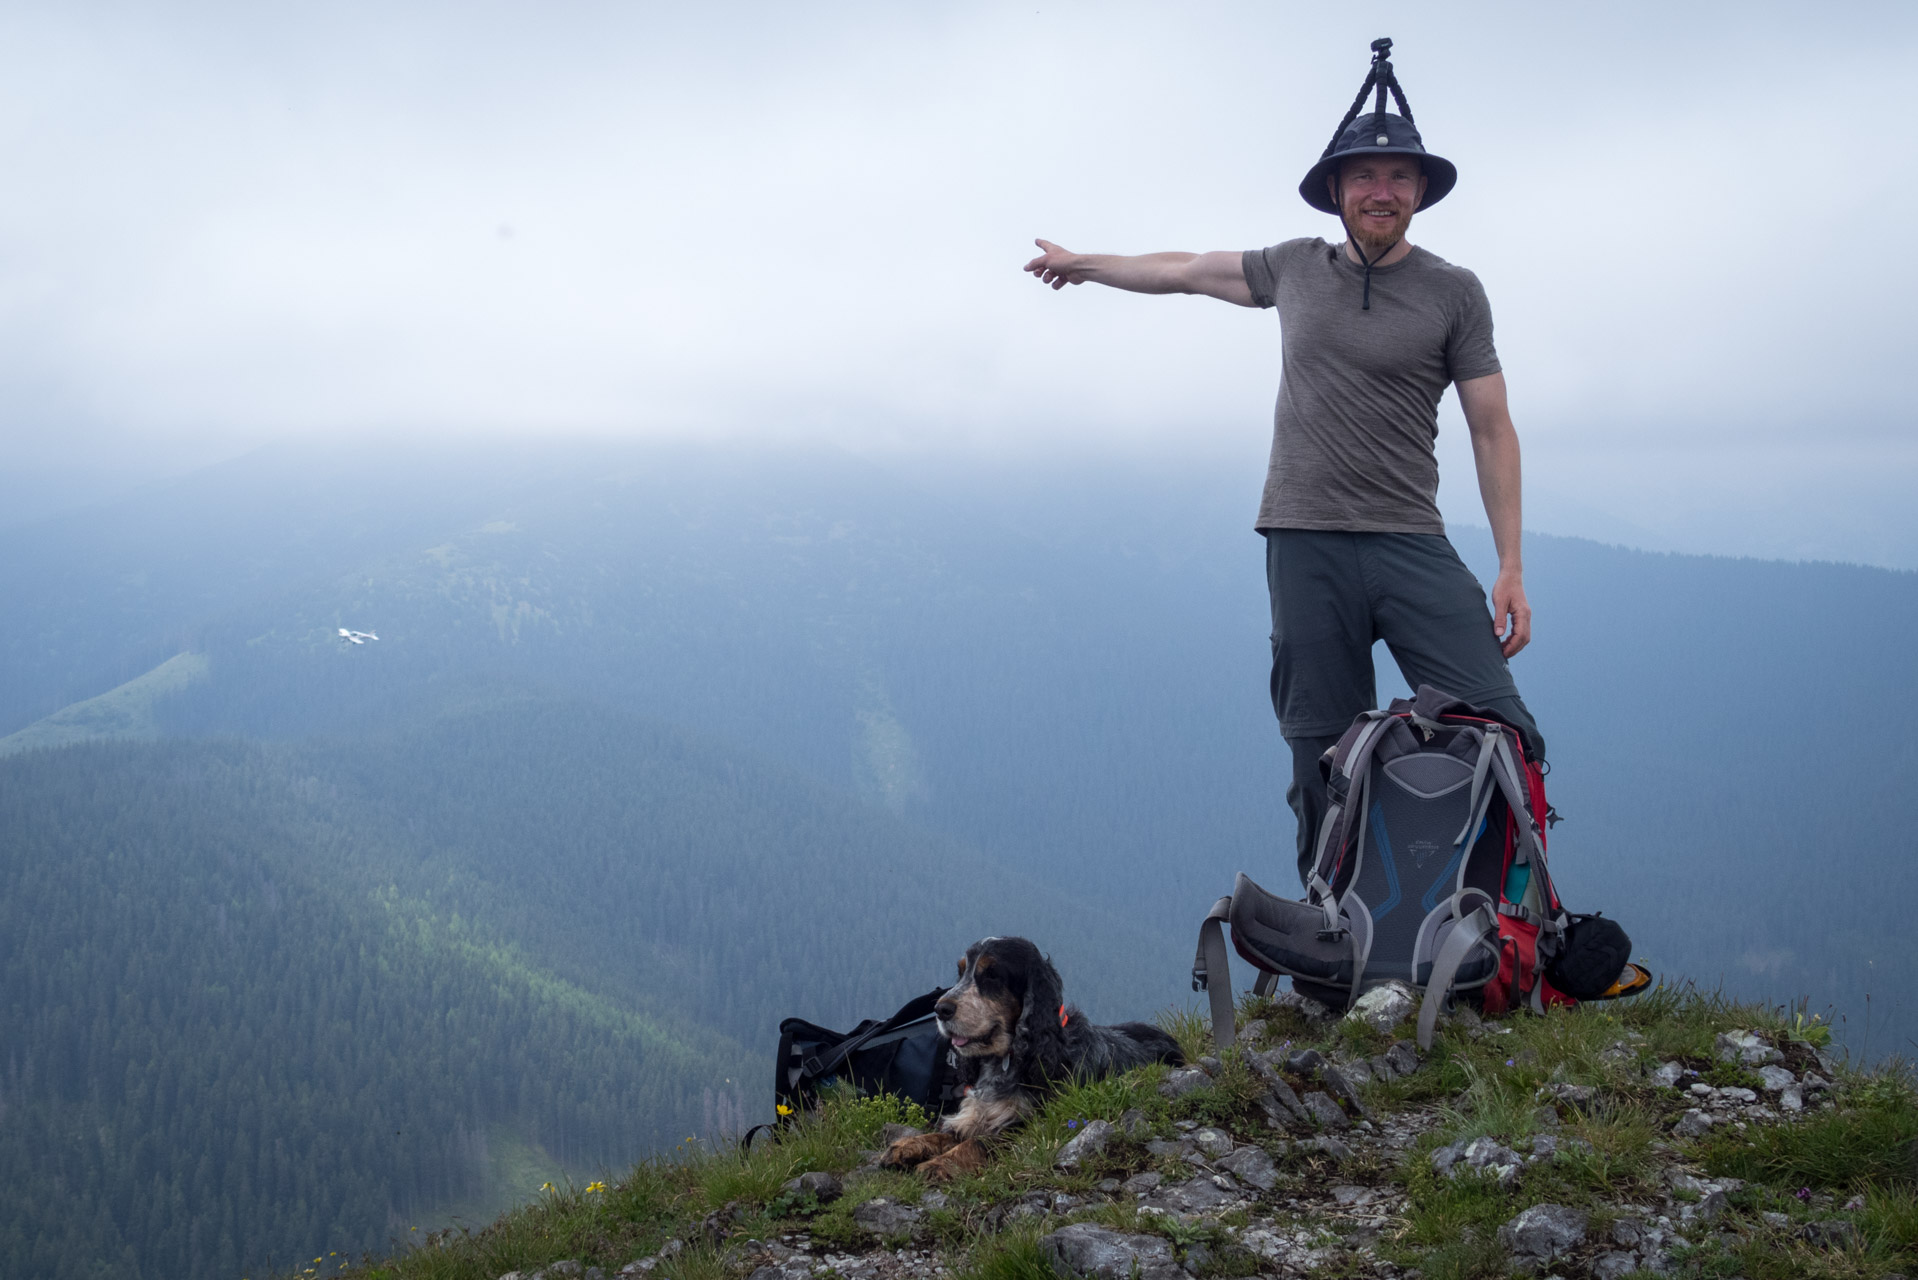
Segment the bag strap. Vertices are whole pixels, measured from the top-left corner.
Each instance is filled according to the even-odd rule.
[[[1435,1033],[1440,1006],[1449,991],[1464,960],[1474,946],[1478,945],[1486,932],[1497,929],[1497,916],[1489,907],[1481,905],[1456,924],[1436,957],[1422,997],[1416,1040],[1421,1048],[1429,1050]]]
[[[1233,900],[1232,894],[1216,900],[1202,923],[1192,975],[1193,990],[1207,992],[1211,1012],[1215,1047],[1221,1053],[1233,1044],[1235,1012],[1228,955],[1223,934],[1223,922],[1228,918]]]
[[[931,992],[913,999],[888,1018],[874,1023],[850,1036],[823,1056],[813,1055],[800,1064],[806,1074],[816,1078],[831,1074],[851,1055],[877,1036],[930,1015],[947,988],[936,988]]]

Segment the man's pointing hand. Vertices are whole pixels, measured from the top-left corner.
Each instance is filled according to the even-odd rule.
[[[1075,285],[1083,282],[1086,276],[1078,267],[1076,255],[1051,242],[1037,238],[1034,243],[1045,252],[1025,264],[1024,270],[1033,274],[1056,290],[1069,283]]]

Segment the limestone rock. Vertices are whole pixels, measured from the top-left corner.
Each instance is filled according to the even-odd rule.
[[[1705,1112],[1695,1107],[1686,1111],[1673,1129],[1673,1135],[1682,1138],[1696,1138],[1708,1132],[1712,1124],[1712,1118]]]
[[[1164,1182],[1163,1175],[1155,1171],[1148,1171],[1133,1176],[1122,1183],[1119,1190],[1136,1195],[1144,1195],[1157,1189]]]
[[[1601,1254],[1592,1262],[1591,1273],[1595,1280],[1617,1280],[1639,1269],[1635,1255],[1625,1252],[1612,1251]]]
[[[787,1181],[782,1186],[782,1191],[796,1196],[810,1194],[821,1206],[836,1200],[843,1194],[843,1185],[837,1177],[828,1172],[809,1172]]]
[[[1499,1240],[1516,1255],[1547,1263],[1582,1244],[1587,1234],[1589,1216],[1585,1211],[1557,1204],[1544,1203],[1528,1207],[1499,1229]]]
[[[1261,1148],[1250,1145],[1242,1145],[1218,1162],[1218,1167],[1243,1182],[1262,1191],[1270,1190],[1278,1182],[1278,1172],[1273,1158]]]
[[[1328,1063],[1320,1068],[1319,1077],[1333,1096],[1345,1102],[1360,1116],[1369,1118],[1370,1112],[1363,1101],[1356,1086],[1341,1069]]]
[[[1149,1119],[1142,1110],[1133,1107],[1122,1114],[1118,1123],[1125,1137],[1137,1141],[1143,1141],[1149,1136],[1151,1127]]]
[[[1351,1122],[1344,1112],[1328,1094],[1312,1090],[1303,1095],[1301,1102],[1308,1115],[1323,1128],[1334,1130],[1344,1130],[1351,1128]]]
[[[1685,1074],[1685,1068],[1677,1061],[1667,1061],[1650,1074],[1649,1079],[1656,1086],[1667,1088],[1676,1088]]]
[[[1325,1061],[1324,1056],[1316,1050],[1308,1048],[1294,1051],[1284,1056],[1283,1062],[1285,1069],[1301,1076],[1313,1077]]]
[[[901,1204],[882,1197],[857,1205],[852,1214],[854,1222],[865,1231],[883,1238],[910,1236],[917,1228],[923,1218],[923,1212],[915,1207]]]
[[[1416,1072],[1420,1065],[1420,1058],[1414,1042],[1407,1040],[1400,1040],[1394,1042],[1385,1052],[1383,1056],[1389,1065],[1401,1076],[1408,1076]]]
[[[1779,1093],[1793,1086],[1798,1082],[1789,1070],[1775,1065],[1765,1065],[1760,1068],[1758,1073],[1762,1080],[1765,1091],[1771,1093]]]
[[[1105,1120],[1092,1120],[1082,1127],[1079,1133],[1063,1145],[1056,1156],[1055,1163],[1058,1168],[1068,1171],[1076,1171],[1082,1167],[1085,1161],[1102,1153],[1106,1148],[1113,1132],[1113,1126]]]
[[[1211,1127],[1203,1127],[1193,1132],[1190,1137],[1200,1151],[1209,1158],[1216,1159],[1228,1155],[1233,1149],[1235,1144],[1230,1136],[1222,1130]]]
[[[1403,982],[1392,980],[1365,992],[1346,1015],[1346,1019],[1364,1023],[1382,1034],[1388,1034],[1415,1011],[1417,1002],[1414,992]]]
[[[1176,1099],[1210,1086],[1212,1082],[1211,1077],[1201,1069],[1196,1067],[1177,1068],[1167,1074],[1159,1088],[1160,1093],[1167,1098]]]
[[[1069,1225],[1040,1238],[1040,1248],[1057,1274],[1083,1280],[1184,1280],[1168,1242],[1156,1236],[1126,1234],[1087,1223]]]

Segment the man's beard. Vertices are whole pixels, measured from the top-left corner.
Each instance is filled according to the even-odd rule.
[[[1357,246],[1367,258],[1375,258],[1388,251],[1401,241],[1409,228],[1405,220],[1397,220],[1390,231],[1376,232],[1367,226],[1361,213],[1358,219],[1349,220],[1348,229]]]

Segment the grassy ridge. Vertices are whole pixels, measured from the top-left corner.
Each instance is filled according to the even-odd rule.
[[[1426,1067],[1409,1078],[1367,1086],[1374,1113],[1422,1112],[1435,1121],[1402,1163],[1360,1156],[1335,1168],[1292,1150],[1281,1155],[1281,1194],[1334,1181],[1395,1187],[1406,1199],[1399,1227],[1376,1256],[1436,1280],[1506,1276],[1510,1262],[1496,1229],[1529,1203],[1549,1202],[1585,1209],[1601,1234],[1624,1205],[1658,1203],[1677,1167],[1746,1179],[1720,1221],[1725,1230],[1675,1254],[1680,1274],[1774,1280],[1805,1276],[1869,1280],[1918,1263],[1918,1094],[1901,1064],[1837,1073],[1834,1105],[1785,1124],[1719,1127],[1695,1144],[1668,1134],[1687,1099],[1644,1078],[1647,1067],[1675,1059],[1720,1084],[1740,1084],[1750,1073],[1714,1058],[1714,1036],[1737,1027],[1785,1038],[1794,1028],[1782,1011],[1664,986],[1633,1003],[1523,1016],[1474,1036],[1458,1025],[1444,1031]],[[639,1165],[614,1185],[556,1189],[480,1231],[445,1233],[417,1247],[337,1268],[354,1280],[488,1280],[569,1258],[612,1272],[678,1238],[689,1246],[654,1273],[676,1280],[734,1280],[752,1266],[749,1242],[799,1232],[847,1252],[881,1246],[857,1227],[852,1209],[875,1196],[916,1204],[928,1189],[912,1176],[866,1173],[849,1182],[847,1196],[823,1209],[780,1190],[790,1177],[817,1169],[844,1175],[858,1167],[888,1121],[919,1120],[897,1101],[840,1095],[749,1153],[693,1146]],[[1207,1243],[1206,1275],[1250,1274],[1257,1261],[1233,1252],[1229,1238],[1243,1217],[1208,1225],[1138,1212],[1126,1198],[1100,1203],[1098,1180],[1176,1166],[1121,1138],[1085,1168],[1069,1174],[1051,1167],[1056,1152],[1082,1122],[1142,1111],[1160,1134],[1181,1118],[1272,1138],[1257,1122],[1260,1085],[1235,1048],[1226,1055],[1212,1087],[1171,1101],[1156,1090],[1163,1067],[1060,1089],[1030,1124],[1006,1137],[986,1171],[947,1187],[948,1200],[925,1215],[924,1236],[962,1280],[1052,1280],[1037,1239],[1062,1219],[1004,1221],[1002,1208],[1033,1188],[1055,1188],[1090,1199],[1071,1218],[1168,1237],[1182,1254]],[[1491,1179],[1438,1177],[1425,1155],[1443,1143],[1485,1134],[1513,1144],[1543,1131],[1572,1142],[1568,1157],[1532,1166],[1512,1191]],[[1363,1026],[1308,1026],[1291,1010],[1249,1000],[1240,1016],[1261,1018],[1294,1044],[1375,1053],[1384,1042]],[[1545,1084],[1594,1085],[1590,1100],[1545,1117],[1537,1100]],[[1194,1057],[1208,1048],[1203,1023],[1183,1013],[1163,1019]],[[1838,1217],[1851,1224],[1842,1240],[1805,1239],[1805,1226]],[[1327,1274],[1370,1274],[1347,1266]]]

